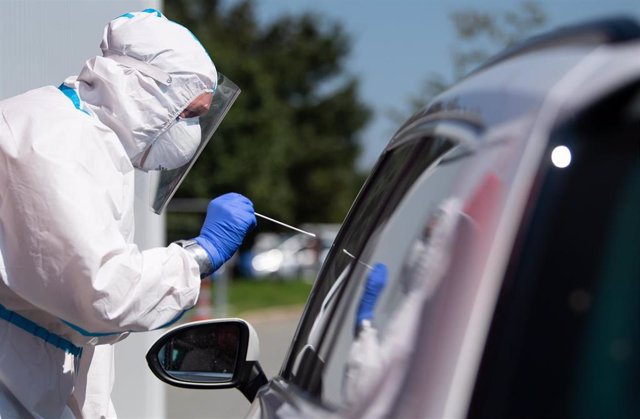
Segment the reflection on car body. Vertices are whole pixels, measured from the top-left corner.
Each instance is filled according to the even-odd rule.
[[[428,107],[411,117],[391,139],[353,205],[319,273],[280,374],[259,388],[249,414],[253,417],[640,417],[637,383],[640,379],[640,263],[640,59],[640,26],[634,21],[615,19],[561,30],[532,40],[496,58],[435,99]],[[389,278],[376,301],[370,336],[354,334],[354,325],[371,266],[383,263]]]

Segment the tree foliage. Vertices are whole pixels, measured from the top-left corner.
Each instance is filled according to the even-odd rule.
[[[371,112],[359,99],[357,81],[344,75],[343,64],[350,50],[350,39],[339,24],[311,14],[281,17],[266,25],[259,25],[255,15],[255,4],[250,0],[232,3],[208,0],[165,0],[165,15],[193,31],[211,55],[217,68],[237,84],[243,91],[178,192],[179,197],[208,198],[230,191],[240,192],[253,200],[256,210],[294,224],[304,222],[341,222],[363,180],[356,172],[356,161],[360,151],[358,132],[367,122]]]
[[[539,4],[534,1],[525,1],[518,4],[515,8],[498,13],[491,11],[476,9],[457,10],[451,13],[450,17],[456,36],[451,52],[451,57],[453,73],[450,77],[440,74],[433,74],[426,78],[418,95],[409,98],[408,113],[411,114],[427,105],[430,100],[448,88],[456,81],[463,77],[502,49],[512,46],[530,36],[536,31],[543,27],[547,19],[546,14]],[[394,109],[390,116],[398,122],[402,122],[407,117],[406,113]]]
[[[546,15],[539,5],[531,0],[519,4],[516,9],[506,11],[501,14],[496,14],[484,11],[474,10],[460,10],[452,13],[451,18],[459,41],[451,56],[454,64],[455,78],[460,78],[484,62],[492,55],[504,48],[512,46],[530,35],[544,24],[546,20]]]

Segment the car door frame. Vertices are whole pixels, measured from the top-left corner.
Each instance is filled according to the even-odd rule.
[[[359,204],[376,175],[377,176],[383,161],[389,152],[411,141],[425,141],[430,138],[439,137],[446,137],[456,144],[473,149],[478,144],[483,128],[481,121],[473,113],[465,112],[447,111],[423,114],[419,117],[408,121],[392,138],[382,154],[354,202],[334,242],[339,242],[350,227],[359,210]],[[293,353],[305,321],[309,320],[309,309],[315,298],[319,298],[317,291],[319,284],[315,282],[279,374],[268,382],[257,394],[248,417],[274,417],[279,410],[286,406],[286,409],[301,415],[321,413],[325,414],[335,412],[334,407],[323,405],[319,400],[311,398],[305,389],[291,382],[290,372],[293,366],[297,354]],[[358,284],[354,281],[339,291],[338,301],[329,315],[328,323],[342,320],[351,304],[345,301],[355,298]],[[324,328],[320,342],[321,347],[326,346],[327,331],[329,326],[327,323]],[[323,272],[327,267],[326,260],[317,278],[323,278]],[[308,380],[313,382],[316,371],[310,371]],[[353,269],[348,275],[353,275]]]

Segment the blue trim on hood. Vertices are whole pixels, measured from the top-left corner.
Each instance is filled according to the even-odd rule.
[[[162,16],[161,12],[156,9],[150,8],[142,10],[142,12],[149,13],[154,13],[158,16],[156,17],[160,17]]]
[[[138,13],[143,13],[156,14],[157,17],[162,17],[162,13],[156,9],[150,8],[147,8]],[[125,18],[131,19],[135,17],[134,13],[137,13],[135,12],[128,12],[121,15],[113,20],[124,17]]]
[[[90,115],[89,112],[88,112],[81,108],[81,102],[79,97],[77,93],[74,89],[67,86],[63,83],[58,87],[61,92],[70,99],[73,104],[75,108],[88,115]]]

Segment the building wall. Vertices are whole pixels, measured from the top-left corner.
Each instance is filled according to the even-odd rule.
[[[161,9],[162,0],[131,0],[127,1],[107,0],[0,0],[0,100],[45,85],[58,86],[66,77],[77,74],[87,59],[100,53],[99,46],[105,24],[110,20],[126,12],[151,8]],[[165,386],[151,374],[147,367],[144,354],[161,332],[134,334],[116,345],[116,373],[113,400],[119,418],[165,418]],[[164,220],[147,210],[146,201],[136,198],[136,241],[142,249],[164,245]],[[136,179],[137,197],[145,197],[147,183],[142,178]]]

